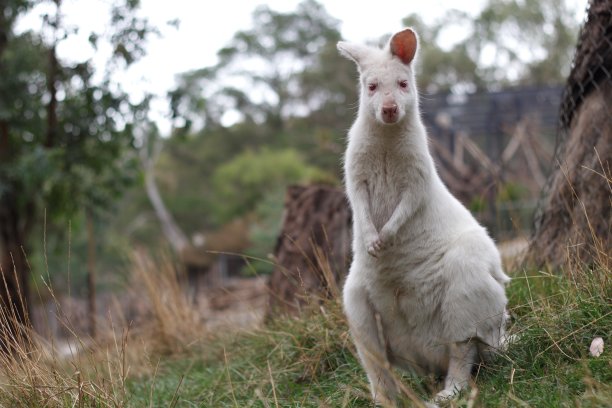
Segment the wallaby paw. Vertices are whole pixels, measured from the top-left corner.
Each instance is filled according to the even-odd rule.
[[[396,399],[388,396],[381,395],[377,395],[373,397],[373,401],[374,401],[376,407],[387,408],[396,408],[398,407]]]
[[[371,242],[367,245],[367,252],[372,256],[376,258],[377,258],[384,249],[384,244],[382,240],[378,237],[373,241]]]
[[[396,232],[390,230],[389,228],[383,227],[380,232],[379,235],[379,240],[381,241],[383,248],[388,248],[394,246],[395,240]]]
[[[434,401],[437,404],[447,402],[457,397],[460,392],[460,390],[455,389],[457,388],[453,388],[451,389],[444,389],[436,394]]]
[[[504,334],[500,340],[500,344],[499,351],[506,352],[510,346],[511,345],[519,342],[521,338],[521,335],[517,334]]]

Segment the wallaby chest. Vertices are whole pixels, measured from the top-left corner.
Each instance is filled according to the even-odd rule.
[[[375,228],[380,229],[389,218],[400,201],[403,194],[410,189],[411,173],[415,171],[414,162],[411,158],[409,153],[400,147],[389,145],[387,146],[370,146],[357,154],[354,159],[357,170],[355,174],[356,182],[366,184],[368,193],[369,205]]]

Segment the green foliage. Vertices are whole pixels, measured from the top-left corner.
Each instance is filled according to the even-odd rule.
[[[62,25],[61,2],[47,1],[54,11],[43,17],[41,32],[31,31],[16,34],[12,23],[35,2],[16,1],[4,2],[0,8],[0,70],[0,216],[8,214],[17,227],[16,231],[9,231],[6,223],[0,221],[1,236],[0,249],[22,247],[33,261],[31,266],[39,277],[47,267],[40,254],[30,253],[29,248],[45,249],[35,241],[42,240],[42,229],[46,231],[47,249],[60,248],[59,242],[65,240],[69,222],[74,219],[72,237],[82,237],[79,221],[85,210],[100,220],[113,207],[125,188],[134,182],[138,174],[134,129],[147,121],[148,96],[138,103],[132,103],[115,79],[115,73],[143,57],[145,40],[155,31],[146,20],[137,16],[139,0],[119,0],[111,3],[111,21],[103,35],[92,32],[89,37],[91,46],[96,48],[101,41],[115,50],[100,80],[92,61],[68,62],[57,58],[56,47],[74,33]],[[79,241],[74,246],[84,248],[85,241]],[[66,257],[63,252],[57,256],[63,261]],[[60,272],[62,282],[67,276]],[[40,234],[32,238],[33,231]],[[58,245],[52,243],[57,237]],[[97,239],[102,237],[98,230]]]
[[[292,149],[274,150],[263,149],[257,152],[248,150],[240,154],[230,161],[218,167],[212,177],[213,187],[215,192],[216,212],[221,222],[226,222],[237,216],[253,211],[257,204],[266,194],[293,183],[316,181],[325,175],[319,170],[306,164],[300,155]]]
[[[481,196],[477,196],[473,198],[472,199],[469,204],[469,210],[473,213],[479,213],[483,212],[486,208],[487,206],[487,202],[485,198]]]
[[[271,261],[269,255],[273,253],[276,242],[281,232],[282,224],[282,218],[278,215],[283,213],[285,197],[285,188],[279,187],[268,192],[257,204],[254,211],[254,216],[255,220],[251,226],[249,236],[250,246],[246,253],[249,258],[249,265],[245,270],[245,274],[250,275],[255,274],[260,275],[272,273],[275,266]]]
[[[90,61],[71,65],[61,65],[54,57],[54,44],[45,44],[38,33],[27,32],[11,36],[0,60],[0,117],[8,134],[7,147],[11,153],[0,164],[0,192],[11,192],[24,201],[38,200],[46,208],[51,217],[69,216],[84,207],[99,208],[109,204],[133,177],[136,166],[129,154],[133,147],[133,127],[136,122],[145,119],[148,102],[133,106],[128,100],[127,94],[117,89],[117,84],[107,80],[99,84],[92,82],[94,68]],[[139,25],[139,36],[133,39],[134,53],[129,61],[133,61],[141,55],[136,49],[151,30],[146,24],[132,17],[132,22]],[[116,29],[111,36],[111,44],[120,41],[127,25]],[[53,86],[57,101],[55,106],[50,105],[48,92]],[[120,21],[124,21],[128,14],[124,10]],[[130,2],[132,11],[138,2]],[[51,21],[51,25],[57,29],[56,22]]]
[[[353,66],[338,55],[335,45],[340,38],[339,22],[328,14],[322,5],[313,0],[304,0],[294,12],[283,13],[272,10],[266,6],[258,7],[253,14],[253,28],[237,32],[229,44],[218,52],[219,61],[217,65],[193,71],[179,76],[179,86],[170,93],[176,135],[183,135],[194,127],[201,129],[204,137],[224,125],[224,116],[228,111],[234,113],[240,126],[246,125],[253,135],[241,141],[249,146],[266,144],[283,147],[298,147],[304,139],[313,140],[313,129],[323,127],[333,132],[333,144],[340,141],[354,114],[345,107],[357,99]],[[304,117],[308,117],[308,132],[296,131],[294,120]],[[262,68],[244,70],[245,66]]]
[[[416,30],[419,35],[419,55],[417,65],[417,78],[420,88],[429,92],[447,91],[458,85],[463,85],[464,87],[483,88],[485,84],[478,71],[478,63],[468,51],[466,42],[461,42],[448,49],[442,48],[439,43],[444,29],[451,24],[462,25],[470,24],[470,19],[466,14],[457,10],[448,10],[445,15],[432,25],[427,25],[419,15],[413,14],[403,19],[403,24]]]
[[[295,175],[296,167],[278,168],[276,172],[262,164],[249,163],[248,175],[239,176],[239,161],[256,152],[298,151],[301,166],[321,169],[314,178],[324,173],[325,181],[338,183],[341,178],[341,157],[346,131],[354,116],[357,99],[354,65],[338,55],[335,45],[340,38],[339,23],[318,1],[307,0],[291,11],[279,12],[262,5],[254,11],[251,26],[239,31],[218,53],[220,63],[180,75],[177,87],[168,94],[175,125],[156,168],[157,180],[166,205],[187,234],[215,229],[232,218],[256,213],[250,233],[255,247],[248,255],[266,257],[276,228],[273,211],[280,220],[280,198],[274,204],[266,201],[289,182],[312,180],[313,176]],[[10,37],[4,52],[0,51],[0,118],[10,118],[11,149],[18,148],[18,160],[0,160],[0,191],[15,191],[24,210],[41,218],[46,208],[50,231],[67,231],[66,220],[80,217],[76,214],[81,208],[112,209],[121,208],[112,222],[114,236],[152,245],[162,241],[155,218],[142,191],[132,190],[124,201],[118,197],[138,177],[132,132],[146,120],[147,101],[133,106],[116,85],[113,74],[142,57],[147,37],[157,31],[138,15],[138,0],[112,2],[108,33],[93,33],[88,37],[94,49],[104,42],[111,44],[114,60],[107,66],[102,83],[93,83],[94,73],[90,61],[72,65],[61,61],[57,78],[58,93],[56,146],[45,147],[50,44],[33,32]],[[419,80],[426,91],[496,88],[507,84],[557,80],[570,59],[576,28],[564,3],[526,1],[490,0],[475,19],[453,9],[429,27],[414,14],[404,20],[419,31],[421,44]],[[447,49],[438,45],[451,28],[465,27],[466,36]],[[10,22],[32,3],[12,0],[2,17]],[[492,45],[500,43],[499,56],[492,63],[485,58]],[[475,202],[475,209],[482,209],[484,202]],[[49,23],[59,24],[51,15]]]
[[[514,203],[524,199],[530,194],[527,188],[519,184],[511,182],[508,182],[498,187],[497,198],[496,198],[498,203]]]

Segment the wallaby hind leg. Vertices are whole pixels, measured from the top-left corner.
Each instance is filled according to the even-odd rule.
[[[359,356],[368,378],[373,399],[376,403],[386,407],[391,406],[395,406],[399,390],[389,364],[383,359],[371,352],[370,348],[365,346],[357,346]]]
[[[385,351],[385,343],[379,318],[370,301],[366,290],[360,287],[352,287],[348,281],[344,290],[344,303],[351,333],[360,359],[368,377],[373,398],[378,404],[385,406],[394,406],[398,393],[398,387]]]
[[[471,376],[472,367],[477,363],[478,352],[476,343],[472,340],[467,342],[457,343],[451,344],[449,351],[449,365],[445,381],[444,389],[437,394],[435,400],[441,401],[453,398],[457,394],[468,386]]]

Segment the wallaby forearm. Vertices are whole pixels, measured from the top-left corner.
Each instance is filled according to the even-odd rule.
[[[408,220],[414,213],[417,206],[416,200],[414,196],[411,196],[405,193],[393,212],[391,216],[381,229],[379,233],[381,240],[386,243],[390,240],[393,240],[398,231]]]
[[[377,232],[373,222],[373,219],[369,202],[369,194],[366,181],[361,181],[356,184],[353,190],[355,195],[352,198],[353,216],[361,221],[361,225],[364,229],[364,233],[369,234],[376,234]]]
[[[402,226],[412,218],[417,210],[422,204],[424,198],[427,194],[426,187],[429,176],[427,171],[416,172],[417,175],[412,177],[410,183],[410,188],[403,191],[401,198],[388,220],[382,227],[379,233],[381,240],[385,246],[392,243],[396,235]],[[427,166],[423,166],[424,170]]]

